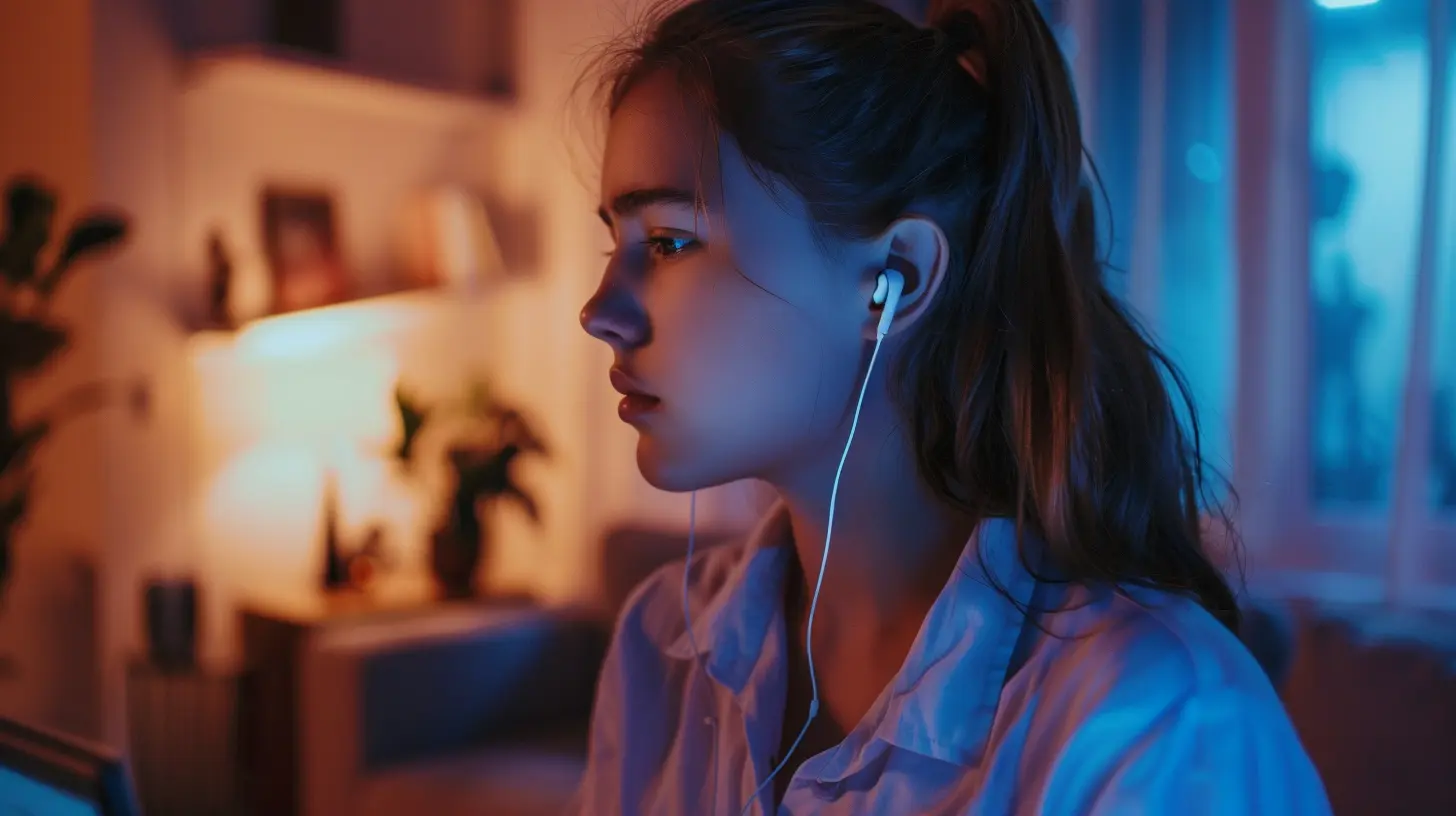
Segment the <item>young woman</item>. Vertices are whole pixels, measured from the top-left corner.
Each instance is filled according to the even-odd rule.
[[[1204,462],[1165,383],[1171,368],[1106,290],[1096,252],[1090,195],[1081,183],[1083,144],[1069,73],[1032,0],[945,3],[921,26],[869,0],[701,0],[652,20],[640,38],[610,52],[604,80],[609,118],[600,210],[616,246],[581,322],[613,350],[621,417],[638,430],[637,466],[655,487],[684,492],[750,477],[773,485],[781,499],[744,545],[703,552],[657,573],[637,590],[621,617],[600,681],[581,807],[588,814],[1319,814],[1328,810],[1321,784],[1267,679],[1237,639],[1236,599],[1201,543]]]

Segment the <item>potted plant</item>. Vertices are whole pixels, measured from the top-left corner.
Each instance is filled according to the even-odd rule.
[[[17,178],[6,189],[4,231],[0,239],[0,599],[11,575],[13,545],[35,487],[34,456],[45,440],[65,422],[124,399],[136,415],[146,415],[149,397],[145,381],[136,381],[118,389],[116,383],[92,382],[73,389],[47,408],[27,417],[18,417],[15,396],[20,384],[46,371],[70,344],[69,328],[56,322],[50,310],[56,293],[82,262],[118,245],[128,232],[125,217],[95,210],[82,215],[70,227],[60,247],[48,254],[56,208],[56,195],[42,184],[30,178]]]
[[[497,501],[514,502],[537,524],[541,520],[535,499],[516,481],[513,465],[524,454],[547,455],[546,447],[523,412],[496,399],[483,382],[476,383],[463,401],[427,407],[397,386],[395,396],[402,427],[401,440],[393,455],[405,474],[419,475],[420,438],[430,427],[451,432],[443,454],[448,484],[430,544],[430,568],[441,595],[449,600],[476,596],[476,577],[488,557],[493,533],[485,517]]]

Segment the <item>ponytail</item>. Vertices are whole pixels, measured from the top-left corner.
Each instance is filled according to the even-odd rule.
[[[985,92],[987,103],[980,209],[970,235],[969,279],[981,281],[979,303],[965,303],[956,320],[968,333],[948,394],[971,396],[951,403],[955,426],[954,467],[939,482],[949,492],[951,475],[962,481],[959,493],[973,498],[1012,490],[1009,503],[1019,531],[1028,527],[1045,541],[1057,570],[1081,580],[1152,585],[1193,595],[1231,629],[1238,629],[1238,611],[1229,587],[1204,552],[1200,508],[1204,496],[1196,414],[1184,379],[1105,289],[1097,256],[1095,212],[1090,188],[1081,183],[1083,147],[1071,74],[1051,32],[1032,0],[949,0],[933,3],[928,20]],[[1192,424],[1192,436],[1182,427],[1162,375],[1175,384]],[[922,450],[921,469],[934,468],[942,453]],[[923,377],[915,404],[930,396]],[[992,393],[1000,397],[996,406],[975,397]],[[991,416],[1000,416],[999,429],[988,426]],[[1004,484],[1008,467],[1015,475],[1013,484]]]
[[[988,283],[983,309],[994,304],[999,315],[991,318],[1005,334],[1002,343],[978,342],[972,346],[1004,355],[1004,360],[969,359],[960,373],[966,386],[996,369],[1004,370],[1007,430],[1019,482],[1014,499],[1018,522],[1030,521],[1052,543],[1071,539],[1071,486],[1076,464],[1078,419],[1088,407],[1090,371],[1089,334],[1084,303],[1093,282],[1086,279],[1090,259],[1072,259],[1071,226],[1076,207],[1082,148],[1075,104],[1059,53],[1031,0],[940,2],[933,7],[928,23],[943,32],[960,59],[983,66],[978,78],[988,96],[983,154],[983,204],[971,234],[970,278]],[[964,443],[958,450],[975,459],[978,446]],[[979,472],[974,462],[964,462],[957,471]],[[990,315],[967,316],[977,322]]]

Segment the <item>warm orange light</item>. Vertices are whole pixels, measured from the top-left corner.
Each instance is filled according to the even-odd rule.
[[[191,338],[190,354],[195,382],[195,443],[200,481],[200,525],[213,567],[233,586],[251,592],[277,585],[304,587],[314,581],[319,550],[323,484],[327,470],[338,476],[340,524],[351,540],[376,523],[383,526],[399,554],[408,558],[424,512],[420,497],[398,478],[386,454],[400,431],[392,394],[401,371],[401,350],[409,336],[439,322],[430,309],[406,298],[385,298],[274,317],[256,322],[236,333],[205,333]]]

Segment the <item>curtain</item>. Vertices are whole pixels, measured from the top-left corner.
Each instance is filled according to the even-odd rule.
[[[1043,4],[1075,73],[1092,162],[1105,190],[1102,242],[1109,264],[1108,283],[1184,371],[1203,421],[1201,440],[1212,467],[1233,477],[1249,561],[1262,573],[1320,580],[1295,582],[1301,590],[1406,603],[1450,602],[1456,583],[1456,155],[1452,71],[1452,0],[1049,0]]]

